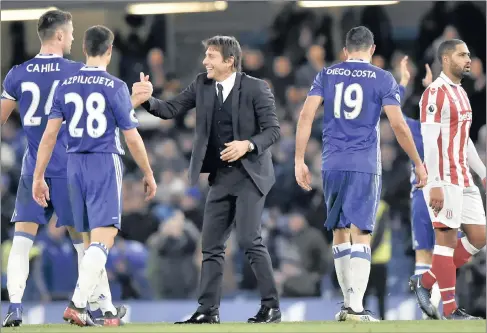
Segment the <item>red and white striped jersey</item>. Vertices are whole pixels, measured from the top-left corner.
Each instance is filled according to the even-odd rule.
[[[437,141],[439,164],[439,175],[442,183],[448,183],[464,187],[468,187],[474,185],[467,160],[467,148],[470,128],[472,121],[472,111],[468,96],[463,88],[460,84],[455,84],[442,72],[438,78],[424,91],[419,104],[421,112],[420,120],[422,124],[441,124],[440,130],[440,134]],[[426,167],[429,173],[428,164]]]

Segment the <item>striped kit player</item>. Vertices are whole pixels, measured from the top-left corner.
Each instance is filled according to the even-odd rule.
[[[456,276],[456,269],[463,265],[485,245],[486,231],[486,220],[479,189],[474,183],[470,168],[485,182],[486,171],[473,143],[469,138],[469,134],[472,121],[472,109],[467,95],[461,84],[462,78],[470,72],[470,53],[466,44],[460,40],[454,39],[442,42],[438,49],[438,59],[442,65],[442,71],[438,78],[423,93],[420,103],[421,114],[420,118],[424,149],[424,160],[428,173],[428,182],[424,189],[424,196],[435,232],[435,241],[431,269],[421,275],[416,275],[410,278],[410,287],[416,294],[418,303],[425,314],[434,319],[441,319],[441,315],[436,311],[430,300],[431,288],[437,281],[443,305],[443,315],[446,319],[455,320],[476,319],[457,306],[455,298]],[[456,234],[460,228],[466,236],[458,239]]]

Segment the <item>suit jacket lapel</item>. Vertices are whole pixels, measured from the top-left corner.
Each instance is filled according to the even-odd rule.
[[[240,87],[242,75],[241,73],[237,72],[235,81],[233,89],[232,106],[232,123],[234,140],[239,140],[238,131],[238,111],[240,92]]]
[[[212,118],[214,110],[214,105],[216,97],[216,91],[215,84],[213,80],[209,80],[205,82],[204,89],[204,109],[206,112],[206,117],[207,121],[206,125],[207,133],[208,137],[209,137],[211,129]]]

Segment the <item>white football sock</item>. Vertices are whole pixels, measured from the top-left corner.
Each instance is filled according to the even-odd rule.
[[[15,232],[10,251],[7,266],[7,286],[9,297],[11,303],[21,303],[24,292],[25,291],[26,283],[29,273],[29,253],[33,245],[35,236],[24,232]]]
[[[112,302],[112,297],[108,279],[107,273],[105,268],[103,268],[99,282],[93,294],[89,299],[90,310],[94,311],[99,308],[103,313],[110,312],[114,315],[116,315],[117,311],[115,307]]]
[[[431,264],[422,263],[420,262],[416,262],[415,265],[415,270],[414,274],[417,275],[421,275],[431,269]]]
[[[77,308],[86,308],[89,297],[92,295],[100,281],[101,273],[105,266],[107,260],[108,250],[104,244],[95,242],[96,243],[91,243],[90,247],[85,252],[85,254],[82,260],[78,281],[72,300],[74,304]]]
[[[85,251],[83,242],[80,243],[73,240],[73,245],[77,253],[78,261],[78,278],[81,271],[81,266],[82,260],[84,256]],[[73,296],[73,301],[75,304],[81,302],[80,298],[79,285],[77,282],[76,287]]]
[[[351,257],[350,261],[351,273],[351,279],[350,306],[354,312],[361,312],[364,310],[363,305],[363,299],[368,283],[371,265],[371,250],[369,245],[363,244],[353,244],[351,248]]]
[[[347,309],[350,305],[350,295],[348,291],[350,287],[350,264],[351,242],[334,245],[332,248],[333,252],[335,269],[338,281],[344,297],[344,305]]]

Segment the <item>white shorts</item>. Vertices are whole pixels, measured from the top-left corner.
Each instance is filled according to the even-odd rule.
[[[455,185],[443,185],[444,201],[443,207],[436,217],[433,211],[429,206],[430,195],[429,193],[431,186],[426,185],[423,190],[426,203],[428,206],[428,211],[434,228],[442,228],[446,227],[456,229],[460,229],[462,224],[485,225],[486,223],[486,219],[483,205],[479,189],[476,185],[465,188]]]

